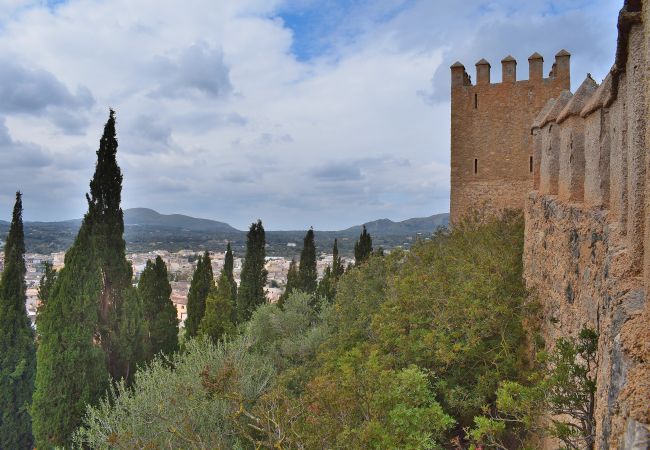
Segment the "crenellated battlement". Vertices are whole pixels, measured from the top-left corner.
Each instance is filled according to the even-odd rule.
[[[570,88],[570,54],[563,49],[556,56],[550,77],[543,78],[543,56],[534,52],[529,58],[529,80],[517,80],[517,61],[510,54],[501,60],[502,72],[502,82],[491,83],[491,64],[483,58],[476,63],[476,85],[472,81],[461,62],[456,62],[451,67],[451,99],[452,121],[451,185],[452,189],[451,216],[452,223],[477,205],[485,204],[497,210],[508,208],[524,208],[525,193],[533,188],[533,167],[537,162],[533,155],[533,147],[530,124],[548,100]]]
[[[451,72],[451,89],[472,86],[496,86],[507,83],[550,83],[570,81],[570,53],[563,49],[555,55],[555,60],[547,78],[543,78],[543,58],[539,53],[535,52],[528,58],[529,72],[529,76],[528,80],[517,80],[516,70],[517,64],[516,59],[509,55],[501,60],[502,72],[502,81],[499,83],[491,83],[491,64],[485,59],[481,59],[475,65],[476,69],[476,84],[472,85],[471,78],[467,73],[465,67],[461,62],[457,62],[450,66]]]

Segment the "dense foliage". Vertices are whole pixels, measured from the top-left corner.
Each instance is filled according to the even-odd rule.
[[[33,431],[39,449],[68,445],[73,430],[78,426],[87,404],[94,404],[105,390],[110,374],[114,379],[131,378],[142,357],[142,306],[137,292],[132,285],[132,269],[125,256],[123,213],[121,207],[122,174],[116,160],[117,146],[114,113],[111,109],[99,147],[95,172],[87,195],[88,209],[74,243],[66,254],[65,266],[57,277],[44,310],[40,314],[38,322],[39,332],[36,384],[32,407]]]
[[[246,251],[241,274],[241,281],[237,296],[237,318],[238,322],[245,322],[250,318],[254,310],[259,306],[267,302],[265,291],[265,287],[267,280],[267,272],[265,268],[265,246],[266,244],[265,233],[261,220],[251,224],[247,237]]]
[[[29,409],[32,398],[36,365],[33,331],[25,310],[26,288],[24,279],[26,272],[24,258],[25,248],[22,215],[22,196],[17,192],[10,229],[5,244],[5,265],[0,282],[0,449],[14,449],[32,448],[33,442]]]
[[[192,279],[188,295],[187,306],[187,317],[185,321],[185,334],[186,338],[196,337],[198,333],[198,329],[205,312],[206,302],[208,295],[214,286],[214,280],[211,259],[207,250],[203,255],[199,257]]]
[[[176,309],[171,300],[171,288],[165,263],[160,256],[156,256],[155,262],[148,260],[142,273],[138,285],[138,292],[143,303],[144,333],[144,360],[149,361],[160,352],[170,354],[178,350],[179,346],[178,337],[179,329]]]
[[[494,408],[499,382],[524,382],[528,374],[522,321],[528,313],[521,279],[522,217],[508,214],[502,221],[473,222],[436,235],[430,242],[420,242],[409,252],[395,251],[386,256],[372,255],[339,278],[333,303],[298,290],[289,295],[282,308],[268,304],[259,305],[238,335],[221,348],[242,348],[240,357],[255,360],[269,377],[252,400],[237,390],[251,373],[244,373],[216,360],[188,366],[178,360],[177,371],[161,364],[143,373],[133,393],[123,392],[124,400],[92,409],[81,435],[90,443],[123,442],[116,447],[132,445],[135,431],[153,418],[138,411],[157,411],[165,417],[184,417],[194,410],[222,408],[214,420],[218,435],[198,431],[202,425],[173,427],[186,441],[171,440],[169,429],[158,428],[159,433],[145,432],[157,447],[197,442],[207,447],[219,447],[227,437],[244,448],[263,447],[290,448],[444,448],[454,439],[467,443],[465,430],[486,406]],[[178,402],[166,394],[154,396],[155,372],[164,371],[156,376],[170,386],[180,385],[183,376],[191,386],[191,395]],[[204,342],[191,345],[213,348]]]

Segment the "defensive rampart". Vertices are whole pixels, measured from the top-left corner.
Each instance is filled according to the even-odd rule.
[[[524,261],[526,283],[542,302],[544,313],[542,332],[549,346],[559,337],[575,336],[585,325],[599,332],[596,411],[596,449],[646,449],[650,444],[650,254],[647,250],[650,246],[650,128],[647,123],[650,113],[650,6],[640,1],[627,1],[619,16],[617,52],[613,68],[600,86],[589,75],[574,94],[564,91],[546,103],[532,124],[533,191],[528,194],[525,206],[526,223]]]

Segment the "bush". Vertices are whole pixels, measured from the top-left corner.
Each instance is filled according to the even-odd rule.
[[[215,345],[207,339],[192,340],[187,343],[186,352],[172,357],[168,362],[160,356],[152,362],[151,366],[137,372],[132,389],[127,388],[123,382],[118,383],[109,396],[96,407],[89,407],[82,427],[74,434],[75,445],[93,448],[232,448],[241,445],[241,439],[236,430],[241,427],[246,427],[247,418],[239,414],[240,409],[248,407],[269,389],[274,373],[272,366],[267,359],[249,351],[251,343],[246,337]]]
[[[454,419],[445,413],[435,397],[426,373],[414,365],[400,370],[386,368],[377,354],[363,355],[359,350],[353,350],[341,357],[336,368],[314,378],[310,384],[305,396],[309,411],[304,420],[302,432],[307,448],[335,448],[342,449],[353,448],[376,449],[398,448],[403,449],[440,449],[446,433],[454,424]]]
[[[253,314],[252,318],[246,325],[244,332],[250,339],[252,345],[251,350],[268,358],[280,374],[279,382],[292,393],[296,394],[300,393],[315,367],[315,359],[320,346],[330,335],[330,330],[323,318],[329,315],[329,308],[324,304],[314,306],[313,296],[299,291],[294,291],[287,298],[282,309],[270,304],[259,307]]]
[[[526,302],[527,295],[522,280],[523,221],[521,215],[508,214],[502,220],[492,219],[479,222],[467,222],[450,231],[438,232],[430,242],[417,244],[405,258],[397,273],[389,276],[386,299],[372,319],[372,334],[377,345],[396,367],[405,367],[414,364],[435,374],[438,395],[446,409],[463,425],[468,425],[485,404],[493,401],[500,380],[521,379],[527,365],[524,348],[525,336],[522,321],[528,313]]]
[[[595,421],[594,414],[596,383],[595,365],[598,337],[593,330],[586,328],[579,333],[578,339],[559,339],[550,355],[539,354],[540,368],[530,378],[530,383],[524,385],[517,382],[502,382],[497,393],[496,413],[488,417],[475,417],[475,425],[468,433],[470,438],[477,444],[486,444],[491,448],[506,449],[511,447],[506,443],[516,441],[521,446],[525,445],[526,439],[532,432],[557,438],[563,445],[562,450],[593,449],[595,438]],[[546,420],[542,419],[547,413],[550,417]]]

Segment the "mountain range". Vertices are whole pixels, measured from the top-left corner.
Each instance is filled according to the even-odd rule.
[[[187,216],[180,214],[161,214],[149,208],[131,208],[124,210],[125,238],[129,251],[146,251],[156,249],[175,251],[182,248],[220,250],[229,240],[236,252],[243,252],[246,231],[239,230],[224,222]],[[363,224],[372,236],[377,245],[389,248],[399,245],[407,245],[419,236],[429,235],[438,229],[448,225],[449,217],[447,213],[420,218],[414,218],[397,222],[387,219],[380,219]],[[57,222],[25,222],[26,245],[29,252],[47,253],[65,250],[71,245],[81,223],[81,218]],[[300,247],[306,230],[295,230],[279,231],[267,230],[268,255],[286,256]],[[337,231],[316,231],[316,243],[324,252],[335,238],[339,239],[342,253],[350,253],[353,249],[354,240],[360,235],[362,224]],[[8,230],[8,222],[0,220],[0,236],[4,237]]]

